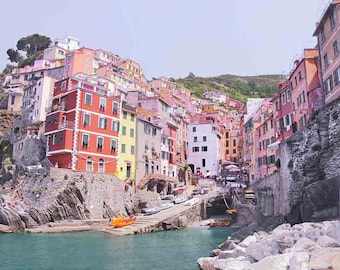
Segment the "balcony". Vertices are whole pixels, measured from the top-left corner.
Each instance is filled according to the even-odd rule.
[[[58,129],[74,129],[74,122],[68,121],[64,121],[58,125]]]

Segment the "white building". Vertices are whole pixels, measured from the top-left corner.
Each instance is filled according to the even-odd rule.
[[[46,118],[46,114],[50,107],[53,94],[54,84],[56,80],[47,76],[45,76],[31,82],[29,86],[24,89],[23,101],[22,106],[23,110],[22,115],[23,120],[25,120],[27,124],[31,124],[36,123],[41,121],[45,121]]]
[[[63,48],[64,49],[70,51],[76,50],[80,48],[80,40],[77,38],[70,36],[65,36],[65,37],[57,39],[54,39],[51,44],[50,47],[54,47],[54,46]]]
[[[221,135],[213,124],[209,123],[199,124],[201,123],[192,123],[188,125],[188,155],[187,164],[194,166],[194,173],[198,174],[202,174],[205,176],[212,176],[219,175],[220,168],[221,150]]]

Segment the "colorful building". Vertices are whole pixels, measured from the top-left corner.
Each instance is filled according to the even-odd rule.
[[[327,104],[340,97],[340,58],[339,56],[340,46],[339,42],[340,38],[340,0],[331,0],[321,16],[319,21],[316,26],[314,34],[318,40],[318,45],[320,60],[320,70],[321,78],[323,85],[325,97],[325,103]]]
[[[62,168],[68,168],[78,171],[88,171],[112,174],[116,172],[117,166],[119,139],[120,103],[120,99],[114,97],[110,91],[98,81],[96,85],[92,79],[82,73],[77,75],[60,81],[55,83],[51,112],[46,116],[45,133],[48,137],[47,148],[47,156],[53,165]]]
[[[137,115],[136,108],[130,106],[123,102],[120,117],[120,136],[119,140],[120,146],[119,148],[120,150],[118,162],[118,168],[117,175],[121,180],[130,179],[135,183],[136,177],[136,164],[137,148],[136,144],[137,140]]]

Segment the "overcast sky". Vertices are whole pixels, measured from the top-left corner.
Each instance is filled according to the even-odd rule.
[[[288,73],[295,58],[302,55],[302,49],[315,46],[316,40],[312,35],[316,24],[328,0],[160,0],[60,0],[56,1],[36,0],[1,0],[0,7],[1,12],[0,19],[1,30],[0,53],[0,65],[1,71],[7,62],[6,50],[11,47],[15,47],[19,38],[35,33],[43,34],[53,38],[71,35],[81,39],[81,45],[95,49],[100,48],[113,52],[125,58],[133,58],[141,64],[148,79],[164,75],[170,77],[186,77],[190,71],[199,76],[210,76],[223,74],[252,75],[261,74]]]

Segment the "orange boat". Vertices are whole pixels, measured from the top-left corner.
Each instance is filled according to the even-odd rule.
[[[134,224],[136,221],[136,217],[134,216],[130,216],[132,217],[119,217],[115,219],[111,222],[111,226],[116,227],[114,228],[118,228]]]

